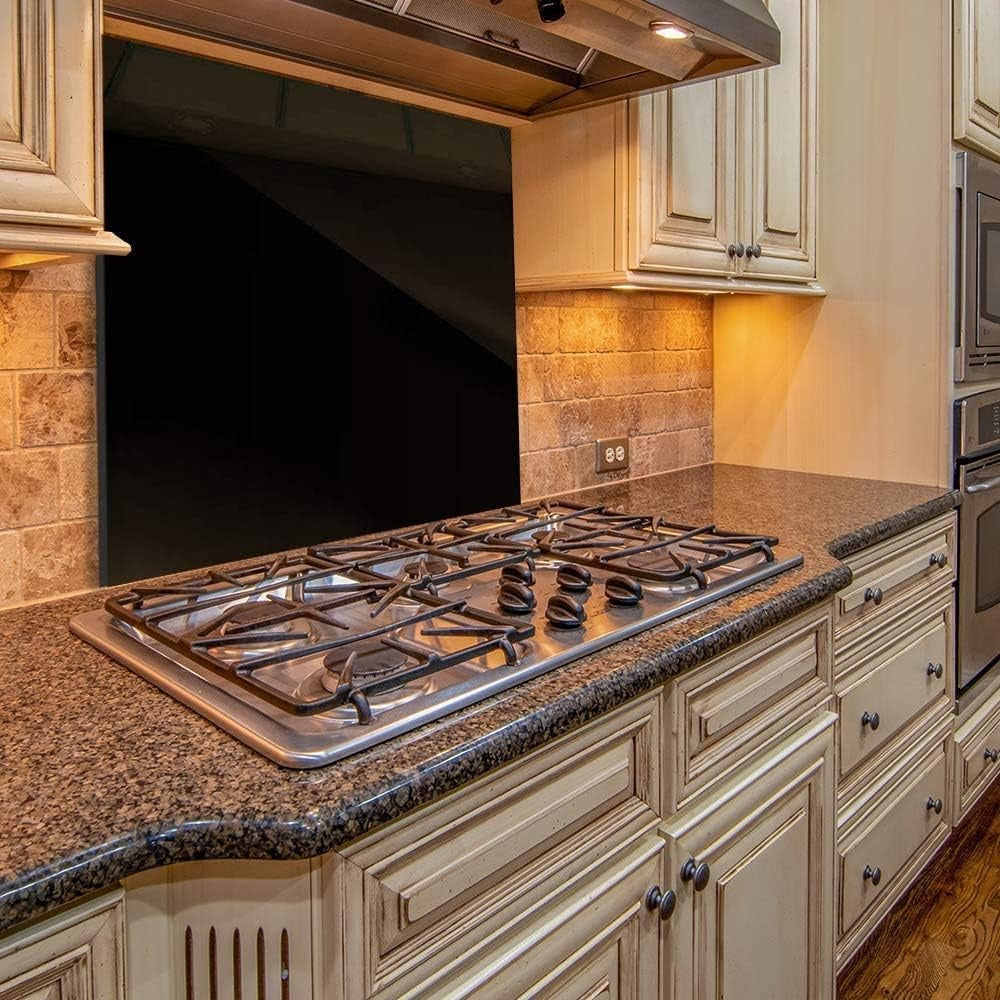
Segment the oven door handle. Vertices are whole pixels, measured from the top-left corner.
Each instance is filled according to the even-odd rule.
[[[1000,487],[1000,476],[990,478],[980,481],[975,481],[965,486],[965,493],[972,494],[989,491]]]

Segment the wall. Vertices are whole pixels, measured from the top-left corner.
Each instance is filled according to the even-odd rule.
[[[630,291],[568,291],[519,294],[517,314],[522,498],[591,486],[614,477],[639,476],[712,461],[712,296]],[[595,474],[596,438],[631,435],[631,463],[628,473]]]
[[[28,272],[0,271],[0,606],[88,588],[97,584],[97,534],[94,268],[88,263],[45,267]]]
[[[820,4],[818,278],[830,294],[824,299],[720,297],[715,310],[716,459],[723,462],[931,484],[948,484],[949,410],[948,324],[950,104],[950,4],[945,0],[926,0],[915,18],[911,0],[841,0]]]

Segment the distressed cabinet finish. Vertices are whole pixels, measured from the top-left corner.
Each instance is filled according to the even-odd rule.
[[[1000,2],[996,0],[953,0],[953,74],[953,135],[956,140],[996,160],[1000,160],[1000,62],[996,56],[1000,46]]]
[[[47,919],[22,932],[7,937],[0,941],[0,1000],[122,1000],[124,987],[122,941],[122,893],[116,891]]]
[[[519,290],[636,285],[647,287],[823,293],[816,284],[817,0],[767,0],[782,33],[781,65],[725,79],[701,82],[515,129],[512,135],[514,180],[516,277]]]
[[[73,253],[127,253],[128,246],[102,229],[100,0],[0,0],[0,266],[20,266]]]
[[[833,881],[834,793],[833,734],[835,715],[824,713],[731,784],[667,821],[660,829],[668,842],[668,872],[677,888],[673,953],[680,956],[689,947],[693,960],[676,963],[677,976],[689,975],[690,981],[676,983],[676,995],[694,1000],[801,998],[805,1000],[830,1000],[833,996]]]

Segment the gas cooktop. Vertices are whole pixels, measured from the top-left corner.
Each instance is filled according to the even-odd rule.
[[[659,517],[561,500],[516,506],[389,534],[364,542],[328,544],[226,572],[210,570],[168,585],[138,586],[109,598],[103,611],[85,613],[70,622],[74,632],[261,753],[286,767],[309,768],[327,764],[417,727],[635,633],[688,612],[802,563],[802,556],[783,551],[774,537],[677,524]]]

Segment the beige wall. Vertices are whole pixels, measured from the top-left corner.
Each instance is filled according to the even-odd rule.
[[[0,271],[0,606],[81,590],[97,584],[97,567],[94,268],[88,263],[46,267],[28,272]]]
[[[519,295],[517,317],[523,496],[558,492],[599,482],[594,470],[595,438],[629,433],[632,439],[631,475],[640,475],[712,460],[712,299],[708,297],[625,292],[567,292]],[[93,265],[75,264],[44,267],[27,272],[0,271],[0,607],[96,587],[98,570],[95,374],[96,329]]]
[[[626,291],[571,291],[520,294],[517,309],[521,453],[521,490],[524,498],[597,484],[613,477],[638,476],[712,461],[712,296]],[[599,437],[631,436],[631,464],[628,473],[595,475],[595,442]]]

